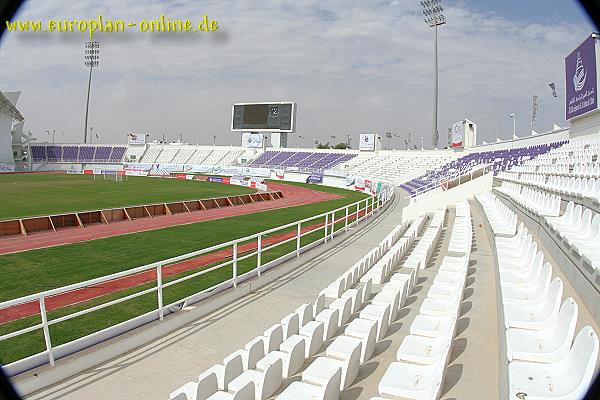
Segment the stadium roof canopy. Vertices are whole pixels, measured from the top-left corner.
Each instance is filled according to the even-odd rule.
[[[13,119],[19,122],[23,121],[25,119],[13,103],[0,91],[0,111],[11,115]]]

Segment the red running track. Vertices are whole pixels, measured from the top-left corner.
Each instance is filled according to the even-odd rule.
[[[270,183],[272,190],[281,190],[285,197],[278,200],[196,212],[192,213],[157,217],[153,219],[142,219],[131,221],[123,221],[108,225],[96,225],[84,228],[70,228],[56,232],[46,232],[24,237],[0,239],[1,254],[9,252],[2,245],[11,239],[25,247],[31,241],[30,247],[11,252],[27,250],[31,248],[40,248],[124,234],[144,231],[177,225],[228,217],[234,215],[240,215],[340,198],[340,196],[295,186],[277,183]],[[46,298],[46,310],[53,310],[89,300],[156,280],[155,270],[125,277],[101,284],[80,289],[67,293]],[[220,251],[171,265],[163,268],[163,275],[167,277],[189,270],[213,264],[232,256],[232,249],[225,249]],[[25,317],[39,314],[39,302],[31,302],[8,308],[0,311],[0,324]],[[273,236],[262,241],[266,245],[275,244],[295,236],[295,229],[290,232]],[[237,248],[240,253],[256,250],[256,243],[248,243]],[[321,227],[322,223],[302,228],[303,232]],[[350,215],[350,220],[354,219],[355,215]]]
[[[14,236],[0,237],[0,254],[5,254],[56,246],[97,239],[158,229],[179,225],[188,224],[246,214],[331,200],[340,198],[340,196],[333,194],[296,186],[270,182],[269,187],[274,190],[281,190],[285,198],[272,201],[261,202],[217,209],[212,209],[201,211],[149,218],[138,219],[131,221],[121,221],[109,224],[97,224],[81,228],[75,227],[62,229],[56,232],[45,232],[35,233],[28,236]]]
[[[150,282],[156,282],[156,270],[151,270],[109,281],[101,284],[86,287],[69,292],[49,297],[45,301],[46,310],[50,311],[93,299]],[[232,249],[229,248],[163,267],[162,272],[163,277],[169,277],[187,271],[204,267],[223,261],[232,256]],[[39,302],[35,301],[14,306],[0,311],[0,324],[35,315],[40,314]],[[292,228],[289,232],[276,235],[263,239],[263,245],[268,246],[296,237],[296,229]],[[250,242],[238,247],[238,253],[247,253],[257,249],[257,242]],[[303,233],[322,227],[324,223],[320,223],[301,228]],[[355,220],[356,213],[349,214],[349,220]],[[335,220],[335,222],[343,221],[344,217]],[[364,211],[359,214],[364,216]]]

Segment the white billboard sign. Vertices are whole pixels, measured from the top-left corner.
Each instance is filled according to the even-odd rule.
[[[452,124],[451,135],[451,148],[459,148],[464,147],[465,124],[465,121],[460,121]]]
[[[146,144],[146,134],[144,133],[129,133],[127,134],[128,140],[128,144],[131,145],[142,145]]]
[[[359,150],[362,151],[374,151],[375,149],[375,134],[360,134],[359,141]]]
[[[244,139],[245,141],[244,145],[245,147],[256,148],[262,148],[263,146],[263,139],[264,137],[262,133],[250,133],[246,134]]]

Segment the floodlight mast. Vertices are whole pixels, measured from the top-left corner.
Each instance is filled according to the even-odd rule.
[[[423,8],[422,12],[424,17],[424,20],[429,26],[434,28],[434,90],[433,113],[433,121],[432,134],[433,146],[437,147],[439,138],[438,129],[438,26],[446,23],[445,16],[442,14],[443,8],[441,4],[441,0],[424,0],[419,2]]]
[[[84,48],[84,65],[90,68],[89,73],[88,87],[87,94],[86,111],[85,116],[84,139],[84,143],[87,143],[87,130],[88,122],[89,104],[91,84],[92,75],[92,71],[94,67],[98,67],[99,63],[99,51],[100,43],[96,41],[91,42],[86,42]]]

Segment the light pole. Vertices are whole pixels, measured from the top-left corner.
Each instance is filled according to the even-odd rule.
[[[547,85],[551,88],[553,97],[552,108],[552,115],[553,131],[554,129],[554,125],[556,125],[555,120],[555,107],[557,96],[555,83],[553,82],[552,82]]]
[[[513,132],[512,139],[515,140],[516,138],[516,117],[514,113],[512,113],[510,114],[510,118],[512,118],[513,122]]]
[[[441,0],[424,0],[420,2],[423,8],[422,12],[424,17],[424,20],[429,26],[434,28],[434,90],[433,113],[433,118],[432,137],[434,146],[437,146],[439,137],[438,130],[438,26],[446,23],[445,16],[442,14],[443,8],[441,4]]]
[[[98,67],[99,63],[99,50],[100,44],[96,41],[92,42],[86,42],[84,50],[84,65],[89,68],[89,75],[87,95],[86,110],[85,116],[84,139],[84,143],[87,143],[87,128],[88,122],[89,104],[91,84],[92,75],[92,71],[94,67]]]

